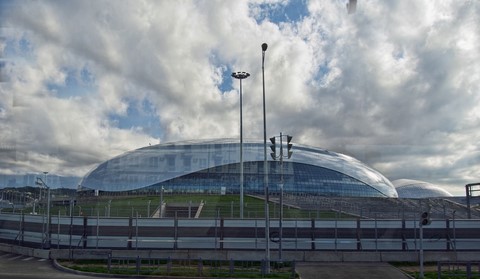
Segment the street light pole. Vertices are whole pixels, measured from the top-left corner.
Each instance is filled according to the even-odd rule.
[[[419,248],[419,266],[420,264],[419,271],[419,278],[423,279],[424,277],[424,259],[423,240],[423,226],[421,222],[420,221],[419,228],[420,239]]]
[[[280,206],[279,227],[279,259],[282,260],[283,258],[282,253],[283,243],[283,204],[284,184],[284,176],[283,155],[283,137],[281,131],[280,134],[280,166],[281,170],[280,189]]]
[[[50,249],[50,188],[41,178],[37,177],[37,179],[36,184],[43,187],[47,188],[47,212],[46,231],[44,232],[46,235],[46,243],[44,247],[44,248],[49,249]],[[46,177],[46,173],[44,173],[45,175]]]
[[[269,236],[270,232],[269,226],[270,228],[269,213],[269,204],[268,177],[267,154],[267,148],[266,125],[266,116],[265,93],[265,80],[264,69],[265,53],[268,47],[266,43],[261,44],[262,52],[262,73],[263,95],[263,117],[264,139],[264,177],[265,211],[265,251],[266,269],[266,273],[270,273],[270,251]]]
[[[51,233],[50,226],[50,221],[51,217],[50,212],[50,199],[51,201],[50,187],[48,187],[45,183],[45,185],[47,188],[47,225],[47,249],[50,249],[51,240],[50,233]]]
[[[41,204],[43,199],[43,197],[41,197],[45,194],[42,193],[42,186],[39,191],[39,204]],[[46,183],[47,177],[48,172],[45,171],[43,172],[44,176],[44,180]]]
[[[48,182],[47,181],[47,176],[48,172],[46,171],[42,172],[44,173],[44,183]]]
[[[239,79],[240,83],[240,94],[239,92],[240,98],[240,218],[243,219],[244,217],[244,175],[243,152],[243,117],[242,90],[242,80],[250,76],[250,74],[246,72],[236,72],[232,73],[232,77]]]
[[[164,187],[162,186],[160,190],[160,197],[159,214],[159,218],[163,218],[163,206],[164,200],[163,196],[164,192]]]

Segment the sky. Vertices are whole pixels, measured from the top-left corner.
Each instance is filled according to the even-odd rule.
[[[398,179],[414,179],[436,184],[456,195],[465,194],[465,184],[480,182],[480,1],[384,0],[358,0],[355,13],[347,14],[346,0],[291,1],[283,0],[222,1],[211,0],[113,1],[94,0],[48,1],[0,0],[0,174],[49,173],[59,175],[81,177],[100,163],[127,151],[153,144],[184,140],[239,137],[239,81],[231,77],[231,72],[244,71],[251,75],[242,81],[244,138],[263,139],[262,62],[262,43],[269,44],[265,54],[265,82],[267,137],[282,133],[293,136],[293,142],[319,147],[353,156],[379,171],[392,181]]]

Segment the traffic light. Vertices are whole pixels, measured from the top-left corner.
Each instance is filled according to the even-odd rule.
[[[290,143],[293,137],[288,135],[287,136],[287,149],[288,159],[290,159],[293,153],[293,151],[291,151],[291,149],[293,145],[294,144]]]
[[[421,224],[423,226],[431,224],[430,213],[428,212],[423,212],[421,215],[420,225]]]
[[[276,142],[275,144],[276,140],[275,137],[271,137],[270,140],[272,144],[271,143],[270,147],[272,151],[271,156],[272,157],[274,161],[275,160],[277,159],[276,156]]]

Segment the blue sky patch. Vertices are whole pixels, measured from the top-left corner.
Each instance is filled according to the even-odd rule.
[[[83,67],[80,71],[80,76],[82,83],[90,85],[93,85],[95,82],[95,77],[92,72],[91,73],[87,67]]]
[[[260,12],[256,18],[257,22],[259,23],[265,20],[269,20],[274,23],[295,22],[302,20],[304,16],[305,17],[309,15],[307,0],[289,0],[285,6],[283,3],[277,3],[271,4],[267,3],[259,5]]]
[[[314,80],[315,80],[319,82],[320,86],[325,86],[326,84],[326,80],[325,80],[328,76],[331,70],[328,64],[328,61],[324,61],[324,62],[318,69],[318,70],[315,75]]]
[[[231,78],[232,71],[231,67],[226,65],[225,64],[219,57],[218,51],[217,50],[213,50],[210,55],[209,59],[211,64],[213,64],[214,68],[216,69],[220,68],[222,71],[221,77],[222,79],[220,84],[218,84],[218,88],[222,94],[229,91],[233,90],[232,81],[232,76]]]
[[[24,36],[19,40],[19,51],[21,55],[27,54],[33,52],[33,47],[29,40]]]
[[[92,73],[88,71],[88,67],[84,67],[79,71],[75,69],[62,69],[66,73],[66,77],[63,84],[53,83],[47,83],[47,89],[50,91],[55,93],[57,97],[62,98],[68,98],[76,96],[84,95],[92,91],[95,91],[95,79]]]
[[[233,77],[231,77],[231,75],[233,71],[228,67],[223,71],[222,76],[222,83],[218,86],[223,95],[223,93],[233,90],[233,83],[232,81]]]
[[[25,33],[18,41],[12,38],[3,38],[5,45],[3,52],[0,56],[2,58],[10,59],[17,60],[15,59],[29,60],[33,59],[34,52],[34,48],[30,41],[27,38]],[[0,35],[1,37],[1,32]]]
[[[160,139],[163,135],[161,128],[161,124],[157,115],[155,107],[150,101],[145,99],[141,101],[135,100],[127,100],[128,106],[126,115],[121,115],[115,114],[109,115],[109,120],[115,124],[113,125],[121,129],[126,129],[128,130],[141,128],[143,132],[147,134]]]
[[[5,14],[9,13],[11,9],[15,3],[14,0],[0,0],[0,26],[4,25],[2,24],[1,23],[1,19],[6,17]]]

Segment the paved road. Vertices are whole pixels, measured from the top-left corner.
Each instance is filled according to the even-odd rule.
[[[354,278],[359,279],[382,279],[386,278],[393,279],[408,279],[409,277],[394,267],[386,263],[328,263],[304,262],[302,263],[297,263],[297,271],[300,275],[302,279],[316,279],[320,278],[339,279],[350,279]],[[20,255],[0,252],[0,278],[19,279],[33,279],[42,278],[55,279],[97,279],[100,277],[89,276],[62,272],[54,268],[50,260],[43,259]]]
[[[318,279],[322,278],[337,279],[386,279],[384,278],[393,279],[406,279],[411,278],[396,268],[386,263],[329,263],[303,262],[301,263],[297,263],[296,267],[301,279]]]
[[[66,273],[58,270],[54,268],[50,260],[43,259],[8,253],[0,252],[0,278],[17,279],[42,279],[46,278],[51,279],[91,279],[95,278],[98,279],[98,277],[85,276],[81,275]]]

